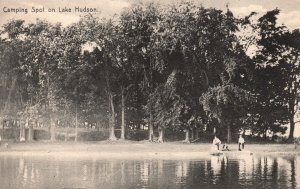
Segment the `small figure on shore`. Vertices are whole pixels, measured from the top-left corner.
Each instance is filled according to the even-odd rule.
[[[244,149],[244,145],[245,141],[243,137],[241,136],[243,135],[240,135],[238,141],[239,149],[237,150],[241,151],[241,146],[242,148],[243,149]]]
[[[223,146],[222,150],[225,151],[230,151],[229,148],[229,146],[225,143]]]
[[[220,139],[215,136],[213,141],[213,145],[216,145],[217,146],[217,150],[219,150],[219,148],[221,144],[221,143]]]

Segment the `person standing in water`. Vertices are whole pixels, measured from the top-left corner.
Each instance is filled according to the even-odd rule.
[[[238,149],[240,152],[243,148],[244,150],[244,145],[245,141],[243,137],[241,136],[243,135],[240,135],[238,141],[239,149]],[[241,149],[241,148],[242,148],[242,149]]]

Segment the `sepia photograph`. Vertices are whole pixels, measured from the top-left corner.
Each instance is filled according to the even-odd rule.
[[[105,0],[0,0],[0,189],[199,189],[300,189],[300,0]]]

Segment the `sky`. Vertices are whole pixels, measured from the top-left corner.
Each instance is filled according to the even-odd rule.
[[[98,10],[94,14],[100,17],[110,17],[121,12],[123,8],[128,7],[132,4],[138,1],[149,2],[153,1],[167,6],[177,2],[180,0],[103,0],[0,0],[0,24],[1,26],[11,19],[23,19],[29,22],[34,22],[37,18],[48,21],[53,23],[60,22],[65,26],[70,24],[79,20],[84,13],[74,12],[76,6],[83,8],[86,7],[91,8],[95,8]],[[201,4],[205,7],[212,7],[220,9],[225,9],[227,4],[235,16],[243,16],[247,15],[251,12],[254,11],[262,14],[269,10],[277,8],[281,10],[278,21],[279,24],[283,24],[292,29],[300,28],[300,0],[194,0],[194,2]],[[8,12],[8,10],[15,9],[25,9],[28,8],[28,13],[21,12],[17,13],[13,12]],[[32,7],[39,8],[44,8],[46,12],[31,12]],[[58,12],[59,7],[62,11],[63,7],[71,8],[73,12]],[[49,7],[55,9],[55,12],[48,12]]]

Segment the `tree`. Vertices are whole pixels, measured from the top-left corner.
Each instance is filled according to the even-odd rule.
[[[241,120],[247,114],[246,108],[250,100],[250,96],[248,91],[241,89],[235,85],[228,83],[228,84],[215,87],[209,89],[207,93],[204,94],[200,99],[204,106],[204,110],[210,113],[212,117],[217,119],[220,123],[220,127],[222,128],[226,127],[227,131],[227,142],[230,143],[231,141],[231,137],[232,131],[236,130],[241,128]],[[231,127],[235,126],[235,128]]]
[[[1,55],[0,53],[0,63],[1,77],[1,85],[0,83],[1,99],[0,103],[1,105],[0,116],[1,120],[8,119],[13,116],[17,114],[17,107],[20,107],[20,98],[22,98],[22,93],[21,89],[22,85],[19,85],[18,81],[21,81],[23,75],[17,75],[20,73],[20,69],[19,65],[21,57],[17,54],[20,49],[18,44],[22,42],[18,41],[8,41],[4,40],[0,42]]]
[[[221,28],[217,36],[221,36],[223,38],[216,38],[213,44],[218,47],[216,54],[218,54],[211,59],[219,62],[217,69],[213,69],[209,71],[214,71],[215,76],[211,80],[213,83],[209,85],[208,90],[201,96],[200,101],[205,111],[211,116],[209,116],[210,122],[212,118],[217,119],[220,125],[220,129],[226,126],[227,134],[227,143],[231,142],[231,133],[241,127],[241,119],[247,115],[247,105],[249,105],[250,97],[251,94],[249,88],[246,87],[245,83],[249,83],[252,74],[251,71],[251,65],[248,57],[245,53],[237,38],[236,33],[239,31],[238,26],[244,23],[244,20],[238,20],[234,18],[230,10],[227,10],[222,16],[220,21],[223,28]],[[214,62],[209,62],[210,64]]]
[[[28,54],[27,70],[29,75],[36,77],[37,81],[37,88],[35,88],[38,92],[35,96],[31,95],[31,97],[35,97],[32,102],[38,104],[46,106],[49,117],[51,138],[51,142],[56,140],[56,134],[55,129],[58,118],[57,116],[61,97],[59,96],[60,86],[59,79],[63,72],[62,71],[59,66],[59,63],[64,52],[62,47],[61,38],[62,29],[60,24],[52,25],[44,21],[37,20],[37,22],[33,24],[29,24],[27,28],[28,32],[27,31],[25,40],[30,44],[30,51],[27,52]]]
[[[236,78],[241,78],[240,67],[244,66],[243,60],[247,60],[247,56],[243,52],[238,43],[235,33],[238,29],[239,20],[235,19],[230,11],[224,12],[214,9],[206,9],[202,7],[198,7],[190,3],[182,3],[178,7],[174,7],[167,10],[156,30],[158,31],[153,38],[157,45],[154,48],[156,64],[156,69],[162,73],[162,78],[164,82],[157,87],[151,99],[155,105],[155,116],[156,124],[163,128],[170,128],[184,130],[188,133],[197,127],[204,128],[207,119],[205,114],[215,110],[207,108],[210,104],[206,103],[209,91],[222,90],[212,95],[217,95],[224,90],[231,89],[230,93],[235,92],[239,93],[232,96],[235,98],[241,99],[240,95],[246,95],[245,91],[234,84]],[[230,126],[233,123],[226,123],[228,128],[228,140],[230,140],[230,135],[231,131]],[[221,124],[225,124],[225,116],[218,117]],[[219,110],[224,110],[220,104]],[[206,108],[202,108],[204,104]],[[224,91],[223,94],[228,94]]]
[[[13,120],[17,121],[19,117],[18,116],[26,109],[29,99],[28,92],[31,88],[28,88],[29,78],[25,71],[26,67],[26,62],[28,58],[28,52],[30,48],[24,39],[24,35],[26,34],[26,27],[23,20],[12,20],[4,25],[1,34],[6,34],[7,37],[1,38],[0,46],[1,68],[1,81],[6,81],[1,83],[1,102],[3,109],[0,110],[0,117],[3,119]],[[20,129],[20,138],[26,139],[25,138],[25,130]],[[22,129],[25,126],[20,124]]]
[[[256,70],[258,81],[257,86],[258,94],[258,100],[260,103],[260,117],[259,121],[262,125],[264,133],[269,129],[275,133],[278,132],[284,132],[286,129],[280,126],[288,121],[290,124],[290,129],[289,140],[293,139],[293,135],[295,123],[294,118],[297,111],[298,103],[298,89],[299,81],[298,77],[299,73],[299,44],[296,43],[299,41],[299,32],[296,31],[292,32],[288,31],[285,26],[277,26],[277,15],[281,12],[277,9],[269,11],[258,20],[258,33],[260,38],[257,42],[259,49],[254,59],[256,66]]]
[[[119,70],[118,61],[115,56],[115,51],[118,47],[117,34],[117,30],[114,24],[114,20],[104,20],[100,21],[92,16],[87,16],[79,22],[78,26],[81,30],[80,29],[80,34],[83,38],[83,42],[84,40],[87,45],[88,43],[92,44],[92,50],[95,57],[94,67],[103,68],[98,70],[99,72],[97,77],[101,77],[100,85],[95,87],[103,88],[103,82],[105,82],[105,91],[107,96],[107,100],[109,113],[108,117],[109,121],[110,134],[109,139],[112,140],[116,140],[115,131],[116,117],[116,113],[115,100],[118,87],[117,83],[117,79],[119,74]]]
[[[137,94],[139,95],[140,102],[145,108],[147,113],[149,130],[149,140],[152,141],[154,132],[153,123],[153,104],[149,100],[149,98],[154,91],[156,86],[157,73],[154,68],[155,66],[155,58],[156,54],[153,50],[154,42],[152,38],[154,34],[156,25],[160,18],[159,8],[157,8],[155,4],[150,4],[146,5],[134,5],[132,8],[125,11],[121,14],[120,29],[122,33],[121,37],[123,37],[125,46],[123,46],[122,50],[126,55],[125,61],[121,64],[123,71],[123,76],[126,71],[130,70],[134,71],[129,73],[131,76],[126,78],[135,80],[140,82],[128,84],[123,83],[122,85],[123,89],[133,86],[131,84],[139,86]],[[139,119],[146,118],[144,116]]]
[[[288,78],[287,87],[286,89],[288,94],[287,95],[289,113],[289,117],[290,127],[289,137],[288,137],[291,142],[294,137],[295,119],[295,115],[296,115],[298,111],[299,99],[299,86],[300,64],[299,60],[300,50],[300,34],[299,30],[295,30],[291,32],[288,32],[282,41],[282,43],[286,45],[287,51],[291,53],[285,57],[286,61],[288,65],[288,74],[287,72]]]

